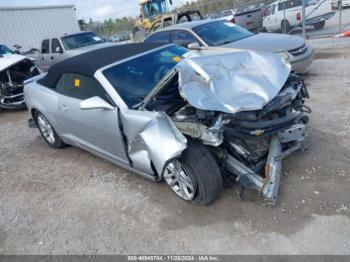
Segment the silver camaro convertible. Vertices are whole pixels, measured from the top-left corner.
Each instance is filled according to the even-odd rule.
[[[216,200],[224,188],[237,181],[242,195],[245,188],[255,189],[270,203],[275,203],[278,194],[282,159],[295,151],[304,149],[308,109],[303,102],[309,95],[301,77],[290,74],[291,68],[280,56],[270,53],[261,53],[243,50],[210,50],[195,53],[176,45],[164,45],[149,43],[141,43],[107,47],[74,57],[51,67],[48,73],[32,78],[26,82],[24,91],[26,104],[33,118],[29,123],[38,127],[45,141],[53,148],[60,148],[67,144],[81,148],[154,181],[165,180],[173,192],[184,200],[206,205]]]

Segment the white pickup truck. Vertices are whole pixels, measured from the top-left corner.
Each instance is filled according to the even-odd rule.
[[[268,32],[279,31],[288,33],[296,26],[301,25],[302,21],[302,0],[280,0],[270,3],[265,10],[263,21],[263,26]],[[305,24],[314,26],[315,29],[322,29],[325,25],[325,21],[332,17],[336,13],[332,5],[332,0],[321,0],[317,3],[312,3],[311,1],[305,0],[305,17],[306,19]]]
[[[74,56],[97,49],[112,45],[112,43],[107,43],[102,39],[92,32],[80,32],[75,34],[67,35],[60,37],[49,38],[42,40],[40,50],[36,49],[35,48],[27,52],[24,52],[24,54],[35,59],[40,68],[44,71],[47,71],[49,67],[57,63]]]

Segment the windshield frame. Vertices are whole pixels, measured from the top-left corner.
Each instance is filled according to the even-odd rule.
[[[185,57],[190,51],[190,50],[172,43],[170,44],[164,45],[142,53],[132,56],[103,67],[96,71],[95,76],[106,88],[111,96],[118,107],[129,109],[133,109],[135,110],[145,104],[146,99],[161,86],[161,83],[165,83],[168,78],[170,74],[171,76],[175,70],[176,65],[165,74],[162,79],[158,80],[160,81],[154,85],[144,97],[141,101],[130,106],[129,106],[125,100],[121,95],[117,88],[115,88],[109,78],[105,75],[104,71],[109,69],[115,66],[131,61],[140,57],[145,56],[154,52],[171,47],[172,46],[177,46],[188,51],[182,55]]]
[[[4,49],[9,51],[9,53],[1,53],[0,51],[0,56],[9,55],[15,54],[14,53],[14,51],[9,48],[5,45],[4,44],[0,44],[0,48],[1,47]]]
[[[97,44],[103,43],[105,42],[103,39],[93,32],[83,32],[76,34],[68,35],[61,37],[60,38],[61,41],[65,50],[72,50],[80,48]],[[96,37],[100,38],[100,40],[84,45],[74,47],[70,47],[67,43],[66,40],[69,38],[78,37],[83,35],[92,35],[92,37]]]
[[[209,43],[203,38],[201,34],[199,34],[197,30],[201,28],[204,28],[211,24],[223,24],[230,23],[232,22],[221,20],[222,19],[218,19],[207,23],[196,26],[191,29],[199,38],[200,39],[209,47],[218,47],[227,44],[232,43],[254,36],[254,33],[251,32],[239,26],[232,23],[232,28],[240,28],[238,29],[248,32],[246,33],[250,33],[240,38],[236,39],[232,41],[227,41],[223,43],[219,43],[214,45],[213,43]]]

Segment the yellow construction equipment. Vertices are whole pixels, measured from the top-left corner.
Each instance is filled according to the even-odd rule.
[[[136,22],[132,32],[133,41],[138,42],[143,40],[145,36],[161,28],[174,24],[181,22],[191,21],[197,19],[202,19],[200,12],[195,10],[191,11],[179,12],[170,10],[170,6],[172,5],[172,0],[140,0],[140,14],[139,18]]]

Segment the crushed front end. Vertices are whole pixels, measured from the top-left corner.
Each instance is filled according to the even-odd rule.
[[[308,115],[312,111],[304,104],[305,99],[309,97],[307,89],[302,78],[295,75],[291,75],[285,85],[274,99],[264,106],[261,110],[245,111],[232,114],[227,113],[201,110],[187,105],[174,114],[172,118],[176,126],[183,134],[200,140],[209,147],[222,170],[225,183],[229,184],[235,181],[239,183],[241,194],[247,188],[253,188],[262,194],[268,203],[274,204],[277,199],[283,158],[298,150],[304,150],[306,146]]]
[[[282,159],[296,151],[306,149],[307,126],[309,119],[307,114],[312,112],[305,104],[305,100],[309,97],[307,89],[302,78],[291,73],[291,66],[275,54],[238,50],[231,53],[222,53],[206,56],[188,57],[176,66],[175,70],[170,71],[145,99],[140,109],[146,109],[150,111],[163,111],[169,116],[178,130],[188,138],[198,140],[209,148],[221,170],[224,183],[228,186],[234,182],[238,182],[240,186],[240,193],[243,194],[245,188],[252,188],[261,193],[268,203],[274,204],[278,195],[282,166]]]
[[[225,143],[214,152],[223,167],[223,170],[228,176],[233,175],[239,183],[243,191],[246,188],[253,188],[260,192],[269,203],[274,204],[278,195],[282,164],[281,160],[296,151],[306,149],[307,125],[309,119],[306,114],[312,111],[304,105],[305,99],[309,97],[304,81],[298,76],[292,75],[288,80],[285,86],[277,96],[261,110],[246,112],[241,112],[231,116],[227,115],[223,119],[227,121],[224,127],[224,137]]]
[[[24,81],[41,73],[38,67],[29,59],[25,58],[20,61],[16,61],[16,63],[0,71],[0,108],[7,109],[19,109],[25,107],[23,89],[24,85]]]

